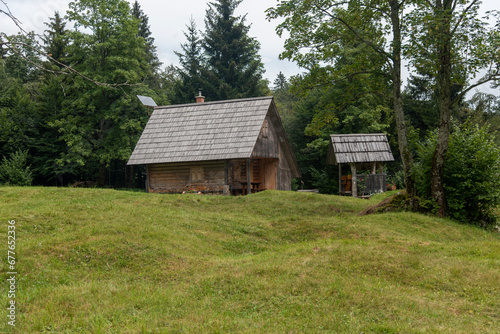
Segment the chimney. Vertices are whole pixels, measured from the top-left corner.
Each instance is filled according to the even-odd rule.
[[[200,87],[199,92],[199,94],[196,98],[196,103],[201,103],[205,102],[205,98],[206,97],[202,96],[201,89]]]

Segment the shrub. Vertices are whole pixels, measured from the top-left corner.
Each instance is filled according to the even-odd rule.
[[[444,188],[447,205],[447,214],[454,219],[484,226],[494,221],[495,217],[495,209],[500,203],[500,150],[488,133],[487,128],[480,128],[479,126],[466,123],[461,126],[453,126],[444,168]],[[437,132],[433,132],[428,137],[426,141],[419,145],[417,155],[418,161],[415,165],[414,170],[418,195],[421,199],[420,204],[429,211],[435,210],[435,204],[430,199],[430,173],[434,151],[437,139]]]
[[[29,166],[26,166],[27,162],[28,151],[23,151],[19,150],[16,152],[11,154],[9,159],[3,156],[3,160],[0,164],[0,183],[19,186],[30,186],[32,183],[32,173]]]
[[[312,186],[319,190],[320,193],[325,194],[334,194],[339,183],[335,183],[335,179],[328,175],[327,169],[323,169],[319,171],[315,168],[312,165],[309,170],[312,180]]]

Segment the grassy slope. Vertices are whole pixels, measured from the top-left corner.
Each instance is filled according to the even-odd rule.
[[[445,220],[409,213],[395,213],[357,217],[356,213],[375,202],[342,197],[286,192],[265,192],[243,197],[150,194],[98,189],[0,188],[0,213],[3,248],[6,254],[7,219],[16,219],[19,283],[17,300],[20,305],[17,332],[22,333],[52,332],[59,333],[318,333],[500,333],[500,235]],[[1,270],[0,301],[7,306],[6,262],[4,258]],[[7,327],[4,315],[0,323],[0,331]]]

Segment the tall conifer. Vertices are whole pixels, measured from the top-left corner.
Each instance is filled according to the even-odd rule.
[[[200,37],[193,18],[191,18],[190,23],[187,27],[187,32],[184,32],[187,42],[181,45],[182,52],[174,52],[179,57],[180,67],[178,71],[180,78],[179,86],[177,85],[174,103],[188,103],[193,102],[195,96],[200,88],[204,88],[205,85],[202,79],[202,72],[203,56]]]
[[[209,8],[206,12],[205,21],[206,30],[203,37],[202,47],[207,58],[207,68],[202,72],[203,79],[207,81],[206,94],[208,100],[222,100],[226,99],[258,96],[262,94],[261,85],[262,75],[264,71],[261,59],[258,53],[261,44],[255,39],[248,36],[250,26],[245,25],[245,16],[235,16],[235,9],[243,0],[219,0],[209,3]]]
[[[45,34],[43,38],[45,45],[44,49],[46,53],[50,55],[54,60],[61,62],[66,54],[66,48],[68,44],[68,38],[66,33],[67,31],[65,27],[66,23],[60,16],[59,12],[55,12],[54,17],[50,18],[50,22],[45,24],[49,29],[45,30]]]

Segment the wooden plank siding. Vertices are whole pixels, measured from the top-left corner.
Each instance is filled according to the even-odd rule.
[[[149,166],[148,177],[148,192],[173,193],[181,193],[187,191],[218,193],[222,193],[225,182],[225,161],[204,161],[206,162],[192,163],[153,164]],[[192,168],[203,168],[203,180],[192,180]]]
[[[279,158],[280,147],[279,146],[279,139],[275,127],[272,122],[269,114],[265,119],[256,143],[253,151],[252,152],[252,158]]]
[[[284,156],[284,151],[280,149],[280,156],[278,169],[277,176],[278,188],[279,190],[290,191],[291,189],[291,182],[292,176],[290,166],[288,165],[287,160]]]
[[[259,183],[259,191],[268,190],[284,190],[279,187],[277,178],[278,172],[279,160],[276,158],[255,158],[251,160],[251,182]],[[242,184],[247,182],[246,159],[238,159],[230,161],[230,169],[229,176],[230,180],[229,184],[233,193],[239,193],[242,189]]]

